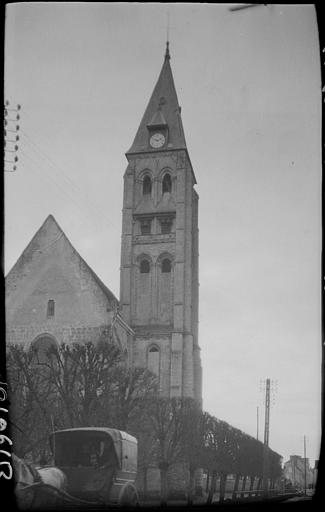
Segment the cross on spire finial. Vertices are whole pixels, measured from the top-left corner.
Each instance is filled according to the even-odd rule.
[[[169,17],[169,12],[167,12],[167,36],[166,45],[165,60],[169,60],[170,59],[169,46],[169,30],[170,26]]]

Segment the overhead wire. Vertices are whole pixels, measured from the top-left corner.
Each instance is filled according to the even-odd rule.
[[[55,170],[56,176],[60,178],[61,181],[64,180],[68,186],[72,189],[78,194],[83,196],[83,206],[87,205],[87,208],[92,210],[92,213],[96,213],[96,222],[98,222],[98,218],[104,223],[109,226],[112,226],[108,219],[108,216],[104,214],[100,207],[96,204],[87,196],[85,194],[81,187],[76,184],[67,174],[63,167],[54,162],[50,156],[45,152],[44,148],[44,144],[40,147],[27,132],[25,129],[21,129],[21,133],[22,133],[26,141],[28,141],[43,160],[47,161],[51,167]],[[24,108],[24,113],[28,118],[32,118],[25,109]],[[42,138],[34,129],[37,139]],[[31,133],[33,130],[28,129]]]
[[[83,197],[83,207],[86,205],[87,208],[92,210],[92,214],[96,214],[96,224],[99,219],[105,224],[110,225],[106,217],[99,208],[94,206],[89,199],[80,188],[81,187],[76,187],[76,184],[70,180],[68,180],[64,173],[57,165],[52,162],[49,158],[28,135],[24,130],[21,130],[22,136],[22,142],[25,142],[29,146],[30,150],[36,153],[40,159],[46,162],[53,170],[55,175],[59,182],[65,182],[68,188],[73,190],[78,195]],[[42,164],[42,170],[48,172],[46,166],[44,167]],[[53,177],[53,173],[51,171],[49,174]]]
[[[79,192],[83,193],[82,192],[82,191],[78,186],[77,188],[76,184],[69,179],[67,177],[57,165],[52,161],[51,161],[50,157],[46,154],[44,152],[35,142],[25,131],[26,130],[21,130],[21,131],[23,135],[27,140],[26,142],[32,145],[32,149],[36,151],[40,157],[41,158],[45,159],[53,168],[58,170],[61,171],[62,176],[63,180],[65,180],[68,185],[76,190],[79,188]]]
[[[68,177],[64,168],[53,161],[49,154],[45,151],[42,137],[37,135],[37,131],[33,130],[28,124],[24,124],[24,128],[19,130],[21,134],[19,151],[21,155],[19,163],[20,168],[25,168],[28,172],[41,177],[41,179],[46,186],[53,185],[51,192],[56,190],[59,198],[61,199],[67,198],[69,203],[94,231],[98,226],[99,221],[106,227],[112,228],[113,224],[109,222],[107,214],[105,216],[100,208],[92,202],[84,192],[81,187]],[[41,141],[41,146],[35,142],[35,138]],[[30,117],[23,107],[24,116]],[[81,196],[82,200],[78,200]]]
[[[57,188],[60,193],[60,197],[61,199],[65,197],[69,200],[69,204],[73,204],[78,211],[82,216],[89,224],[93,228],[95,227],[86,214],[84,210],[80,207],[79,203],[75,201],[74,197],[52,177],[51,173],[44,173],[44,168],[40,169],[39,161],[25,151],[25,149],[21,148],[21,153],[25,158],[21,159],[21,163],[20,165],[25,167],[29,171],[40,176],[45,184],[48,185],[49,182]],[[30,161],[28,165],[26,158]]]

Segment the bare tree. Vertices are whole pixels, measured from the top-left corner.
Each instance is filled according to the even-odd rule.
[[[33,355],[31,352],[27,352],[20,346],[9,345],[7,352],[7,365],[8,387],[10,403],[10,419],[12,435],[15,441],[15,450],[18,456],[23,457],[30,453],[33,458],[38,458],[51,429],[51,416],[50,412],[55,406],[55,395],[50,384],[45,378],[44,372],[34,364]]]
[[[204,439],[207,426],[206,417],[196,400],[188,398],[183,399],[182,418],[182,424],[183,424],[181,440],[182,452],[183,457],[188,467],[189,473],[187,496],[188,506],[192,505],[194,496],[195,484],[195,474],[198,469],[203,467],[204,463]]]
[[[43,364],[48,371],[48,378],[55,389],[60,406],[60,416],[56,418],[59,425],[72,427],[96,425],[103,422],[103,416],[110,404],[105,403],[105,407],[103,410],[104,399],[115,386],[114,380],[114,371],[116,367],[123,364],[123,359],[120,350],[114,343],[96,343],[88,342],[83,344],[76,343],[72,345],[62,344],[58,348],[51,347],[47,361]]]
[[[152,398],[157,396],[158,385],[156,376],[146,369],[139,367],[130,367],[126,365],[119,365],[114,368],[111,381],[112,385],[108,389],[103,392],[102,399],[111,404],[111,409],[112,415],[111,422],[116,428],[136,433],[137,432],[143,430],[141,425],[144,414],[144,409]]]
[[[156,394],[156,378],[147,370],[139,368],[130,369],[125,359],[116,344],[105,342],[96,343],[89,342],[82,344],[52,346],[44,353],[38,354],[33,351],[26,351],[20,346],[8,345],[7,363],[12,419],[14,430],[15,446],[22,457],[30,452],[33,459],[40,456],[40,452],[46,452],[48,435],[53,428],[62,428],[88,426],[108,426],[127,430],[143,410],[143,406],[149,395]]]
[[[168,496],[168,471],[174,464],[181,463],[189,468],[190,478],[188,490],[188,501],[191,502],[192,498],[194,483],[194,472],[200,466],[201,460],[202,438],[202,428],[203,424],[202,415],[194,400],[187,398],[169,398],[158,396],[151,400],[146,409],[146,415],[148,427],[152,433],[155,443],[155,451],[157,464],[160,471],[161,495],[161,505],[166,505]]]
[[[168,496],[168,483],[167,479],[168,469],[174,464],[182,460],[182,448],[181,437],[183,430],[182,416],[183,410],[183,403],[181,399],[174,398],[170,399],[162,396],[157,396],[149,401],[146,408],[146,418],[149,428],[152,432],[155,440],[158,466],[160,471],[161,495],[161,505],[166,505]]]
[[[127,361],[116,344],[97,339],[95,343],[51,346],[42,354],[13,345],[7,346],[7,364],[12,432],[17,454],[22,457],[30,456],[34,461],[48,451],[47,444],[48,436],[53,427],[58,428],[89,426],[108,426],[128,431],[139,439],[139,466],[144,472],[144,488],[146,488],[146,471],[154,465],[160,469],[161,493],[161,503],[166,505],[168,494],[168,470],[177,463],[185,464],[189,471],[188,492],[188,503],[192,504],[195,472],[200,467],[207,468],[213,477],[207,502],[211,503],[216,486],[217,475],[220,475],[220,502],[224,500],[227,474],[236,474],[235,491],[237,491],[240,476],[251,477],[251,487],[256,476],[262,477],[263,444],[213,416],[202,412],[194,400],[187,398],[167,398],[158,395],[156,377],[146,369],[129,367]],[[269,449],[270,477],[274,482],[281,474],[281,456]]]
[[[137,427],[134,432],[133,432],[138,441],[138,477],[141,482],[142,480],[142,489],[143,497],[146,498],[148,493],[148,471],[153,468],[156,468],[158,463],[157,443],[154,434],[151,430],[147,428],[146,422],[142,420],[143,416],[142,415],[138,417],[139,423]]]
[[[238,454],[238,446],[234,432],[235,429],[225,422],[211,416],[207,418],[207,426],[205,443],[209,456],[209,463],[212,470],[212,482],[207,502],[211,504],[216,485],[216,480],[218,473],[220,477],[220,496],[219,501],[223,502],[225,495],[226,484],[228,474],[235,472],[236,462]]]

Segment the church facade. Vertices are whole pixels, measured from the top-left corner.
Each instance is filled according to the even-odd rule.
[[[45,354],[50,345],[57,346],[62,343],[70,344],[75,343],[96,342],[104,339],[114,341],[130,361],[132,357],[132,342],[134,333],[124,321],[119,312],[119,304],[117,298],[104,284],[74,248],[53,216],[49,215],[8,274],[6,278],[6,343],[21,344],[27,349],[33,348]]]
[[[179,105],[170,64],[168,43],[161,71],[131,147],[126,154],[128,162],[124,177],[124,186],[120,278],[120,302],[101,281],[73,247],[52,215],[47,218],[6,278],[6,329],[7,343],[20,343],[28,348],[34,344],[45,350],[51,344],[95,341],[101,336],[112,336],[127,355],[129,364],[148,368],[158,376],[161,395],[172,397],[192,397],[202,403],[200,350],[198,340],[198,197],[195,188],[196,181],[186,144]]]

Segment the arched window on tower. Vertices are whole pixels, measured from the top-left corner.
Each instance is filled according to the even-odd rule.
[[[162,257],[158,266],[158,284],[157,288],[158,296],[158,324],[171,324],[173,317],[173,274],[172,259],[166,255],[165,257]]]
[[[147,259],[143,259],[140,264],[140,272],[141,274],[145,273],[149,273],[150,271],[150,263]]]
[[[143,195],[150,195],[152,190],[152,182],[150,176],[146,175],[143,180]]]
[[[135,324],[140,325],[146,325],[149,321],[151,316],[152,302],[152,275],[150,258],[143,255],[138,262],[137,270],[134,274],[135,283],[134,284],[135,299],[134,320]]]
[[[162,187],[162,192],[163,194],[167,192],[171,193],[172,186],[171,177],[169,173],[166,173],[163,178]]]
[[[160,358],[160,354],[159,349],[155,346],[151,346],[148,351],[148,370],[150,371],[157,376],[159,376]]]
[[[164,259],[163,260],[161,266],[161,272],[164,273],[170,273],[171,271],[171,263],[170,259],[166,258]]]

